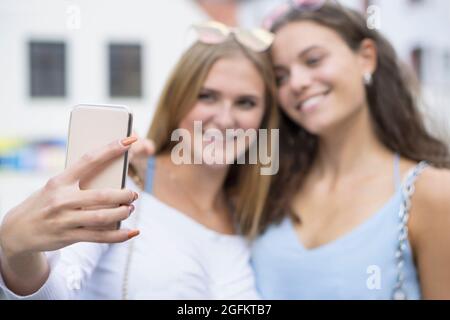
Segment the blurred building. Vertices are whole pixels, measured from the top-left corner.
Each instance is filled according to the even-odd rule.
[[[381,0],[369,1],[380,8],[381,20],[381,30],[395,46],[401,58],[414,69],[422,85],[425,111],[439,124],[439,133],[448,136],[450,127],[450,38],[448,34],[450,27],[450,1],[444,0],[397,0],[393,1]]]

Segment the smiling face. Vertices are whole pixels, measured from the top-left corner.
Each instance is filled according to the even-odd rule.
[[[203,152],[211,143],[215,143],[215,156],[224,163],[230,158],[234,159],[246,151],[250,142],[244,137],[226,136],[226,129],[259,129],[265,112],[265,85],[258,70],[248,59],[241,55],[236,55],[231,57],[221,58],[213,64],[199,93],[196,103],[180,124],[179,128],[187,129],[194,138],[194,125],[195,121],[201,121],[204,135],[201,151],[194,147],[194,154],[205,156]],[[221,133],[223,140],[217,135],[207,135],[212,132]]]
[[[321,135],[344,123],[367,109],[367,104],[363,79],[364,73],[373,73],[376,64],[374,45],[369,41],[364,41],[359,52],[354,52],[338,34],[331,29],[309,21],[287,23],[277,31],[272,51],[279,91],[278,96],[282,108],[292,120],[303,127],[312,134]]]

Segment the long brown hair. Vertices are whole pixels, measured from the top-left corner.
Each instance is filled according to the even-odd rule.
[[[164,88],[155,112],[151,126],[146,137],[154,141],[156,149],[156,154],[170,152],[175,143],[171,141],[171,134],[179,125],[181,121],[189,112],[198,100],[198,96],[208,74],[214,63],[223,58],[235,56],[242,56],[249,60],[255,67],[264,81],[265,87],[265,113],[260,128],[270,130],[278,127],[278,110],[276,96],[276,83],[270,58],[268,52],[260,53],[254,52],[239,44],[234,37],[230,36],[225,42],[211,45],[198,42],[192,45],[183,55],[175,67]],[[271,176],[264,176],[260,175],[261,164],[232,164],[224,185],[228,198],[233,200],[235,220],[238,224],[240,232],[250,237],[256,235],[257,231],[253,222],[259,220],[268,194],[271,180]],[[268,145],[257,147],[268,148],[273,141],[268,140]]]
[[[447,145],[427,132],[422,117],[419,112],[415,95],[409,85],[408,80],[392,46],[378,31],[367,28],[365,19],[361,14],[353,10],[334,4],[329,3],[315,11],[301,11],[293,9],[274,23],[271,31],[275,33],[284,26],[292,22],[305,21],[310,21],[329,28],[337,32],[340,36],[353,51],[358,50],[363,39],[371,39],[377,46],[377,68],[373,76],[373,82],[370,86],[366,86],[366,95],[370,111],[372,126],[378,139],[390,150],[408,159],[415,161],[425,160],[437,167],[449,167],[449,153]],[[273,180],[269,197],[259,228],[261,233],[270,223],[280,221],[286,214],[290,214],[292,200],[302,183],[316,157],[318,149],[318,137],[313,135],[293,121],[281,111],[280,120],[280,168],[279,173]]]

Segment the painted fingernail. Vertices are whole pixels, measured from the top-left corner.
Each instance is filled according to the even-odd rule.
[[[137,138],[135,137],[129,137],[127,138],[126,138],[122,140],[121,141],[122,146],[126,147],[127,146],[128,146],[137,141]]]
[[[133,211],[134,213],[135,207],[134,205],[130,205],[129,208],[129,213],[130,215]]]
[[[131,239],[139,235],[140,233],[140,231],[138,230],[132,230],[134,231],[130,231],[128,234],[128,239]]]

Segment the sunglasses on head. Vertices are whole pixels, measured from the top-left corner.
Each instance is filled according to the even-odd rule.
[[[231,28],[222,23],[215,21],[211,21],[203,23],[191,25],[195,31],[200,42],[207,44],[217,44],[225,42],[230,36],[234,36],[235,38],[240,44],[249,49],[256,52],[263,52],[269,49],[273,41],[274,37],[272,33],[260,28],[249,29]]]

